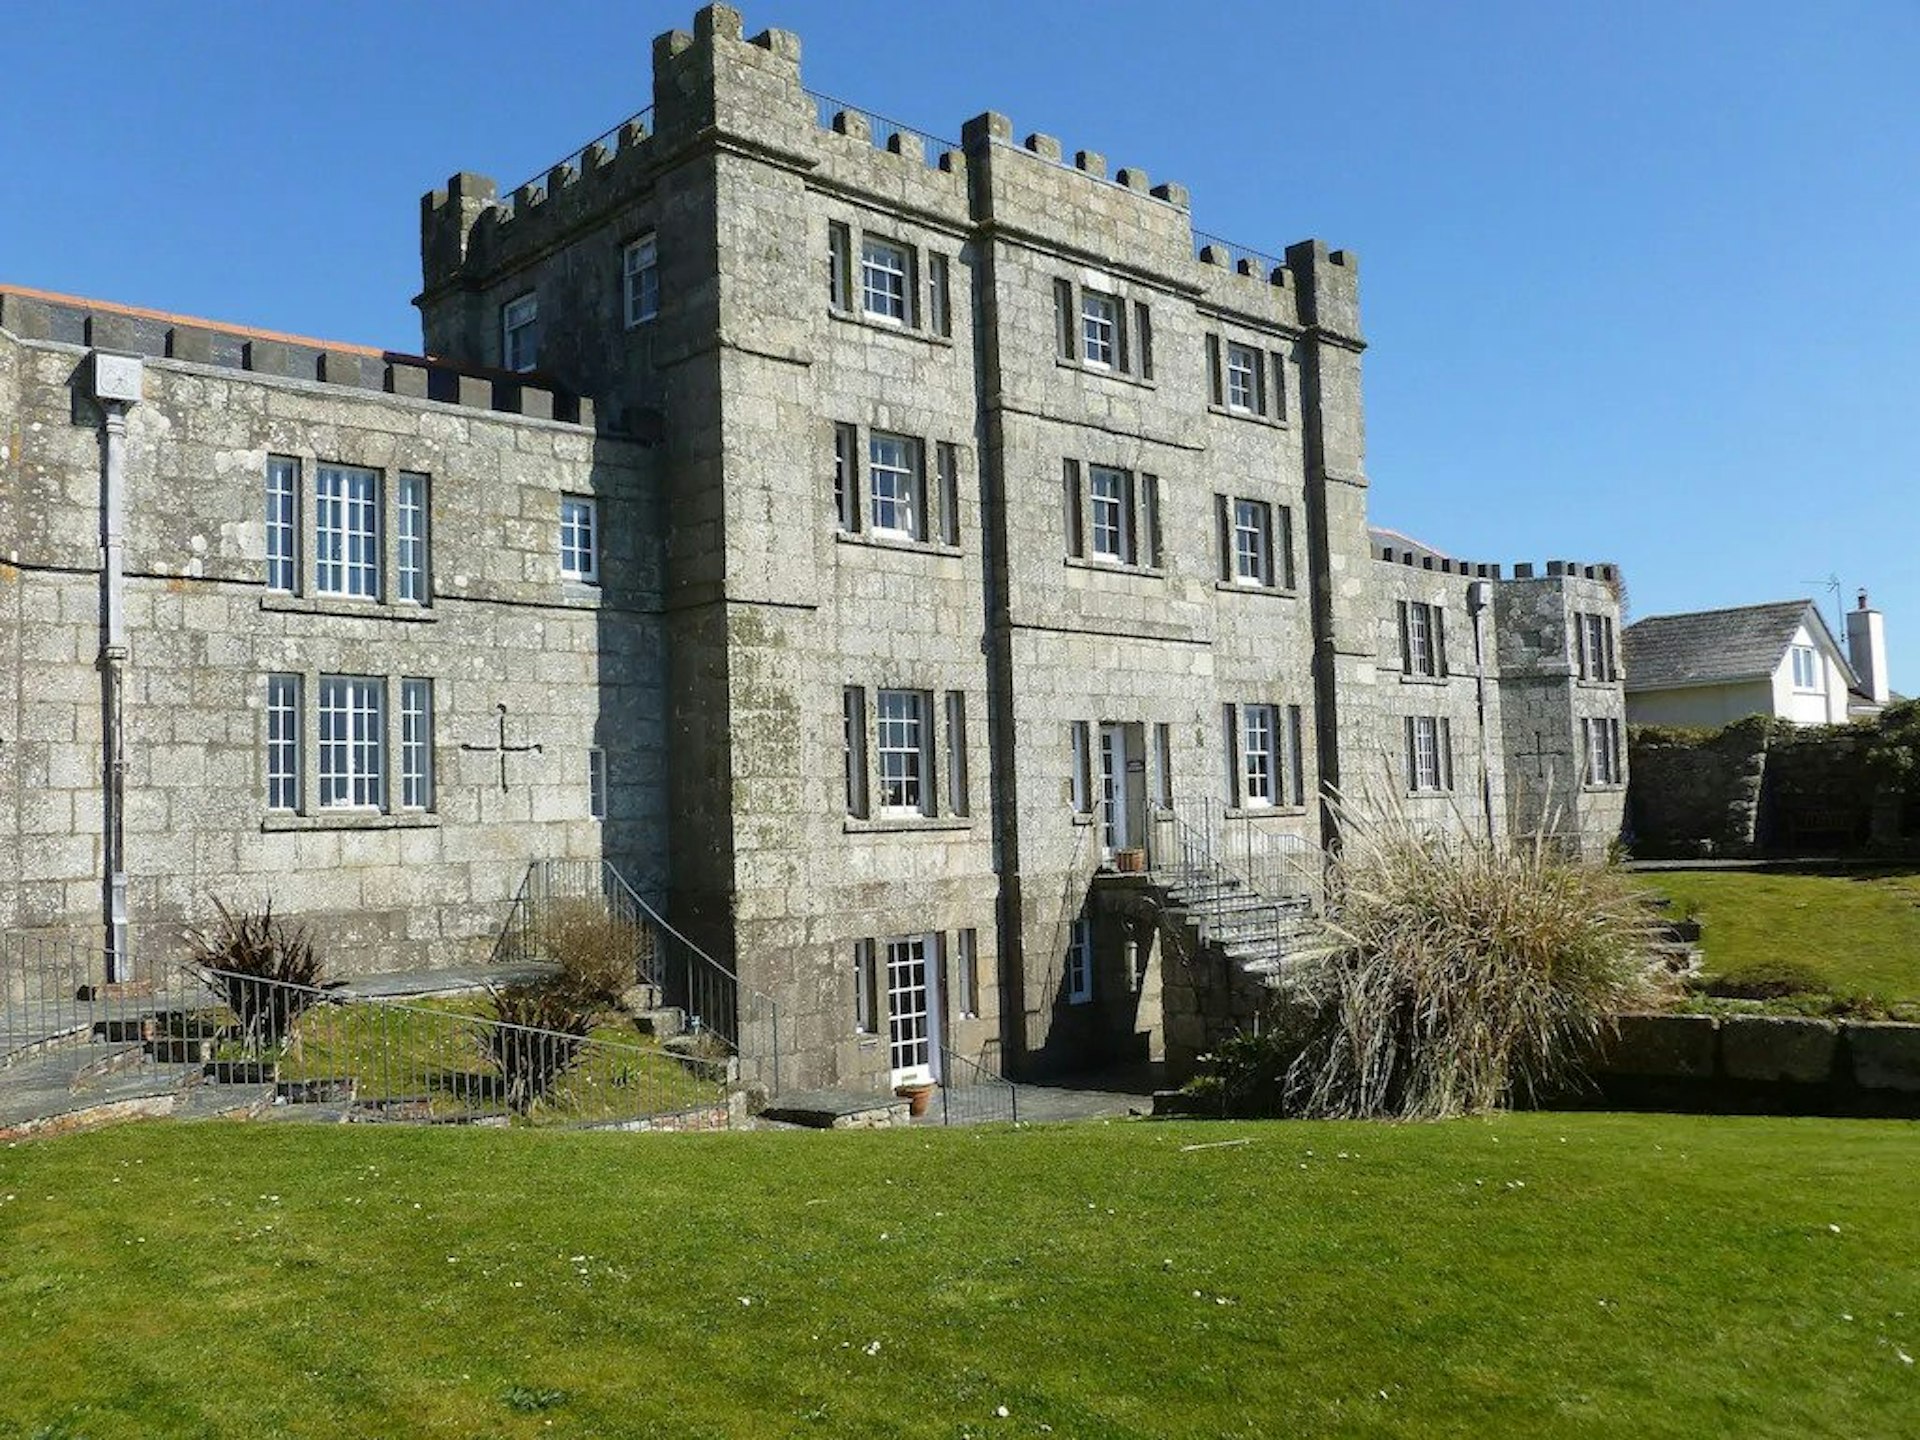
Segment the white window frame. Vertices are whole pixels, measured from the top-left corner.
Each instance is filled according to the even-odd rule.
[[[1280,736],[1278,707],[1270,704],[1244,704],[1239,707],[1239,756],[1240,802],[1246,808],[1270,808],[1279,805],[1282,792]]]
[[[890,1080],[895,1084],[933,1078],[935,964],[938,948],[934,935],[920,934],[889,938],[885,941],[887,1037]]]
[[[297,813],[302,808],[301,759],[302,738],[301,675],[293,673],[272,673],[267,676],[266,716],[266,806],[269,811]]]
[[[1263,414],[1259,351],[1250,346],[1228,340],[1226,344],[1226,408],[1240,413]]]
[[[912,266],[910,248],[897,242],[862,234],[860,288],[862,312],[869,318],[884,323],[905,327],[911,324]]]
[[[1793,682],[1794,689],[1804,693],[1824,693],[1825,687],[1822,681],[1822,668],[1816,647],[1808,645],[1795,645],[1790,648]]]
[[[318,805],[327,810],[381,811],[385,805],[385,679],[375,676],[321,675],[318,698]]]
[[[434,738],[433,685],[430,679],[406,676],[400,680],[400,809],[431,811],[434,807]]]
[[[269,455],[267,462],[265,493],[266,526],[265,531],[266,583],[268,590],[295,595],[300,591],[300,461],[289,456]]]
[[[1233,555],[1233,580],[1236,584],[1269,588],[1274,584],[1272,505],[1268,502],[1234,497],[1232,501]]]
[[[1073,920],[1064,967],[1067,1003],[1076,1005],[1089,1003],[1093,1000],[1094,984],[1091,920],[1084,915]]]
[[[1428,679],[1442,679],[1447,675],[1443,610],[1440,605],[1423,601],[1401,601],[1402,622],[1403,674]]]
[[[315,593],[329,597],[376,601],[380,600],[382,543],[380,472],[369,468],[326,463],[315,466]]]
[[[425,606],[430,600],[429,560],[430,550],[430,484],[428,475],[416,472],[400,472],[395,485],[395,596],[398,601]]]
[[[872,534],[918,542],[925,537],[924,483],[920,441],[912,437],[872,430],[868,440],[866,481]]]
[[[632,329],[658,317],[660,296],[657,239],[656,232],[648,231],[627,244],[622,253],[623,310],[626,328]]]
[[[884,816],[931,815],[933,798],[931,755],[932,738],[927,693],[919,690],[881,689],[876,692],[875,705],[876,758],[878,771],[877,811]]]
[[[1450,728],[1442,717],[1423,715],[1410,718],[1409,791],[1415,794],[1442,794],[1448,792],[1450,763],[1445,751],[1448,745]]]
[[[506,302],[501,309],[501,353],[503,369],[523,373],[533,370],[538,363],[538,300],[536,292],[529,291]]]
[[[1616,786],[1622,783],[1624,769],[1621,747],[1620,720],[1610,717],[1587,717],[1582,723],[1585,734],[1587,785],[1594,788]]]
[[[597,584],[600,576],[598,561],[600,540],[597,497],[563,493],[560,500],[559,567],[563,579],[586,584]]]
[[[1080,312],[1080,354],[1082,363],[1091,367],[1109,369],[1120,369],[1120,298],[1114,295],[1091,289],[1082,289]]]
[[[1134,517],[1133,477],[1129,471],[1113,467],[1090,464],[1088,468],[1089,523],[1089,547],[1092,558],[1123,564],[1134,564],[1137,553]]]

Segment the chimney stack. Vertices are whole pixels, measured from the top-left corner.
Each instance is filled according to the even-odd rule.
[[[1846,616],[1847,643],[1850,661],[1860,680],[1863,689],[1875,704],[1884,705],[1889,701],[1889,688],[1883,615],[1870,607],[1867,590],[1858,592],[1858,608]]]

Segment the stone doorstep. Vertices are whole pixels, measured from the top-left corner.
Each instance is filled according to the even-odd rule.
[[[761,1118],[816,1129],[883,1128],[904,1127],[910,1123],[910,1102],[886,1092],[824,1089],[785,1095],[761,1113]]]

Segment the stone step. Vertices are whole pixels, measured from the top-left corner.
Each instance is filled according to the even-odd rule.
[[[634,1013],[634,1023],[641,1034],[663,1041],[685,1034],[687,1029],[685,1011],[676,1006],[663,1006]]]
[[[173,1118],[191,1121],[219,1119],[257,1119],[273,1107],[276,1089],[271,1085],[229,1085],[197,1084],[186,1089],[172,1112]]]

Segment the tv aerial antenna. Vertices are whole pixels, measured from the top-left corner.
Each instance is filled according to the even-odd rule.
[[[1830,593],[1835,605],[1836,627],[1833,633],[1837,641],[1845,634],[1845,610],[1843,598],[1843,586],[1837,574],[1831,572],[1823,579],[1805,581],[1801,583],[1817,589],[1823,589]]]

